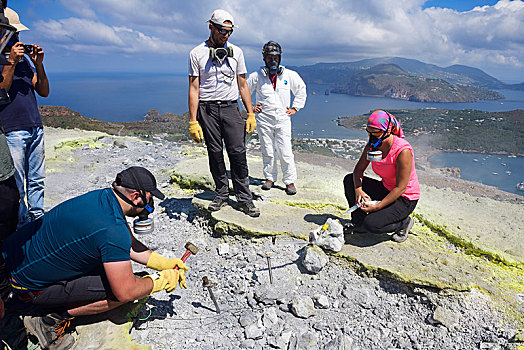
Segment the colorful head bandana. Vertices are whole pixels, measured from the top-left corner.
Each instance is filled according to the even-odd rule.
[[[391,114],[382,110],[377,110],[370,115],[368,119],[367,126],[373,127],[387,132],[391,132],[392,134],[402,138],[406,137],[405,136],[397,119]],[[389,129],[388,126],[388,120],[389,122]]]

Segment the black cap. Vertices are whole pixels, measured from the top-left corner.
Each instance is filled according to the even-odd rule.
[[[154,196],[162,200],[165,198],[165,195],[157,189],[156,180],[153,174],[145,168],[137,166],[132,167],[128,168],[118,174],[116,178],[116,184],[123,187],[140,191],[145,191],[150,192]]]

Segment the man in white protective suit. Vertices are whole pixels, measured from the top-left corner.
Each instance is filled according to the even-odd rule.
[[[304,107],[307,95],[305,83],[297,73],[280,65],[282,50],[280,45],[272,40],[263,45],[262,54],[265,65],[256,72],[250,74],[247,80],[251,94],[256,90],[256,105],[254,109],[256,114],[257,130],[259,135],[263,157],[263,172],[265,181],[261,188],[265,190],[271,189],[277,179],[278,170],[277,165],[277,155],[283,172],[282,180],[286,186],[286,193],[293,196],[297,191],[295,185],[297,175],[291,141],[291,116]],[[291,92],[295,97],[291,107]]]

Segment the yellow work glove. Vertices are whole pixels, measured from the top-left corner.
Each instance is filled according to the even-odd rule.
[[[146,276],[143,278],[151,278],[153,281],[153,288],[150,294],[161,291],[162,290],[166,290],[167,292],[171,292],[175,290],[178,283],[179,277],[179,271],[172,269],[168,269],[155,274]],[[179,270],[182,271],[184,270]]]
[[[195,142],[199,143],[203,141],[203,133],[202,129],[199,124],[198,121],[190,121],[189,124],[190,125],[189,128],[190,136]]]
[[[185,271],[184,269],[180,269],[179,271],[178,269],[179,275],[179,285],[184,288],[187,289],[185,273]]]
[[[168,269],[172,269],[177,265],[179,269],[188,270],[188,268],[181,259],[177,258],[173,258],[169,259],[161,255],[156,252],[152,252],[147,262],[147,267],[160,271]]]
[[[250,134],[251,133],[255,130],[257,123],[256,124],[255,114],[253,113],[247,113],[248,119],[247,117],[246,124],[246,132]]]

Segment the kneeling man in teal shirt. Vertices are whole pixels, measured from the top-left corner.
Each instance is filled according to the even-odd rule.
[[[93,191],[61,203],[40,218],[24,226],[4,241],[0,263],[5,263],[10,275],[1,277],[10,281],[13,294],[19,299],[45,310],[48,314],[43,317],[25,316],[24,322],[29,331],[37,337],[42,348],[70,348],[74,343],[74,337],[65,331],[71,318],[102,313],[130,301],[137,300],[160,290],[173,291],[178,284],[186,288],[184,271],[188,268],[179,258],[168,259],[148,249],[133,236],[125,218],[137,216],[145,211],[153,212],[153,196],[163,200],[165,196],[157,189],[155,177],[146,169],[141,167],[131,167],[118,174],[111,188]],[[133,274],[131,259],[161,272],[139,279]],[[180,270],[173,270],[176,265]]]

